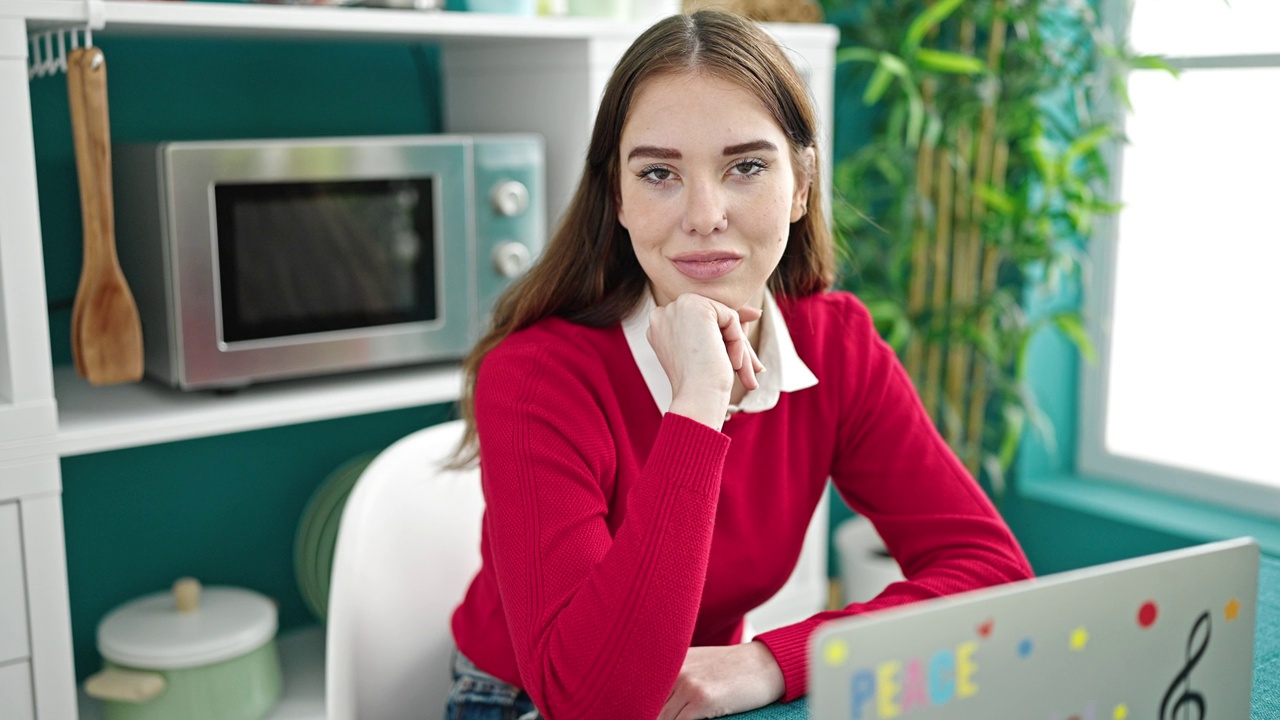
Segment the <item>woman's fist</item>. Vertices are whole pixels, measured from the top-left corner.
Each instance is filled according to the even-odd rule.
[[[749,307],[735,310],[707,297],[684,293],[671,302],[652,311],[647,338],[667,375],[672,387],[672,404],[670,410],[718,429],[722,426],[736,376],[748,391],[759,387],[755,375],[763,369],[749,341],[744,325],[760,318],[761,310]]]

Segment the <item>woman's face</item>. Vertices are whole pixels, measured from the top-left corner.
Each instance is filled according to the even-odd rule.
[[[754,95],[732,83],[703,73],[660,76],[645,83],[635,95],[621,137],[619,223],[629,231],[635,254],[648,277],[656,303],[661,306],[683,293],[702,294],[735,309],[748,305],[760,307],[765,283],[780,261],[788,240],[790,224],[804,215],[808,188],[807,174],[797,174],[785,134]],[[813,163],[813,149],[806,149],[806,162]]]

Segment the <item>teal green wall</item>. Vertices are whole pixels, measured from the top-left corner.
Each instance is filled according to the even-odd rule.
[[[76,676],[83,678],[101,666],[93,641],[97,624],[106,612],[133,597],[167,588],[178,576],[195,575],[204,582],[251,587],[278,600],[283,629],[311,622],[296,587],[292,564],[293,536],[305,502],[327,474],[352,457],[382,447],[415,430],[448,418],[450,406],[434,406],[68,458],[62,461],[63,497]],[[168,140],[417,133],[441,130],[438,52],[432,45],[361,44],[98,37],[107,59],[111,131],[115,142]],[[80,213],[64,76],[33,80],[31,93],[54,364],[70,364],[69,319],[81,262]]]

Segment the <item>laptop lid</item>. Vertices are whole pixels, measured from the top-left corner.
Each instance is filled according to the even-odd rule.
[[[830,622],[822,626],[810,646],[809,708],[814,720],[1002,720],[1018,718],[1041,720],[1194,720],[1249,717],[1259,550],[1252,539],[1240,538],[1081,569]]]

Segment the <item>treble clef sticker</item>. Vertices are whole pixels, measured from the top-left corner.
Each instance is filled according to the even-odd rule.
[[[1206,711],[1206,702],[1203,694],[1191,688],[1191,672],[1202,657],[1209,643],[1210,635],[1210,613],[1206,611],[1198,617],[1192,628],[1188,638],[1186,654],[1186,663],[1173,680],[1161,702],[1159,720],[1204,720]],[[1193,719],[1189,714],[1193,707],[1196,712]]]

